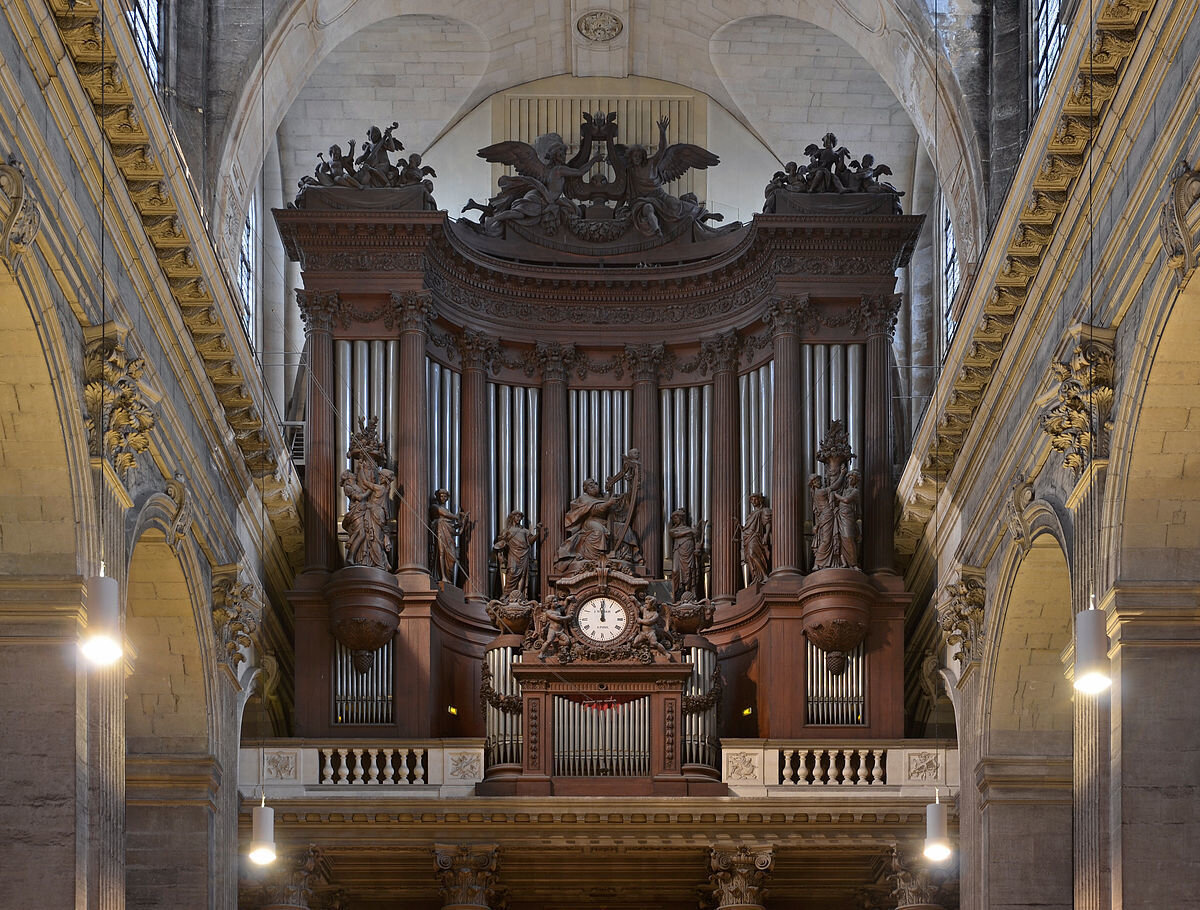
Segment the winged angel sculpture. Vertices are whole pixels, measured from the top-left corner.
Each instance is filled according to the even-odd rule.
[[[564,227],[581,236],[588,236],[587,222],[594,219],[594,208],[581,203],[600,203],[605,222],[618,228],[631,225],[645,237],[657,237],[687,221],[702,227],[707,220],[721,221],[722,216],[708,212],[692,192],[676,198],[663,188],[692,168],[703,169],[719,164],[719,157],[696,144],[667,142],[668,118],[658,120],[659,144],[653,156],[645,146],[617,144],[616,113],[584,114],[579,151],[569,161],[567,144],[558,133],[543,134],[532,144],[514,140],[497,143],[481,149],[477,154],[489,162],[511,165],[518,176],[502,176],[499,181],[500,193],[483,205],[472,199],[462,211],[476,209],[482,212],[478,230],[493,237],[503,234],[505,223],[539,227],[550,236]],[[589,176],[595,164],[606,160],[616,175],[611,180],[602,175]],[[593,147],[603,142],[603,149],[593,153]]]

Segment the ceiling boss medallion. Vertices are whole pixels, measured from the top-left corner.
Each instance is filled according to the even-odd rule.
[[[580,34],[588,40],[599,43],[611,41],[621,33],[623,25],[619,17],[606,10],[591,10],[582,14],[577,21],[576,27]]]

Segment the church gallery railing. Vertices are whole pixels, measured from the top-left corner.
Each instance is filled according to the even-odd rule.
[[[280,740],[240,750],[239,788],[244,796],[257,796],[263,787],[269,799],[326,794],[334,797],[366,792],[436,798],[473,796],[484,770],[484,740],[465,738],[414,742],[371,740]],[[725,740],[721,748],[721,775],[733,796],[785,796],[805,792],[849,792],[917,796],[936,787],[959,787],[957,749],[940,747],[921,740],[846,743],[837,741]]]

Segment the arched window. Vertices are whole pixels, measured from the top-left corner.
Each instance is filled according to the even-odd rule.
[[[165,63],[166,13],[163,0],[127,0],[127,17],[139,55],[156,91],[165,89]]]
[[[945,202],[945,198],[941,196],[938,207],[941,236],[939,255],[941,270],[940,294],[944,325],[945,345],[943,357],[957,329],[958,315],[954,306],[961,281],[961,276],[954,231],[949,209]]]
[[[244,328],[253,348],[255,340],[255,321],[257,308],[258,230],[258,205],[259,199],[257,191],[250,201],[240,240],[237,269],[237,283],[242,299],[242,309],[241,314]]]
[[[1031,107],[1035,111],[1041,106],[1048,88],[1049,82],[1062,51],[1063,35],[1061,0],[1032,0],[1030,10],[1032,18],[1030,32],[1031,36],[1030,47],[1032,60],[1031,73]]]

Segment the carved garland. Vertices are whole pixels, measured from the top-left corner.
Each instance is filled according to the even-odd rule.
[[[485,706],[490,706],[504,713],[512,715],[520,715],[522,711],[522,698],[517,695],[500,696],[495,690],[493,684],[493,675],[490,669],[485,663],[482,667],[480,692],[481,704]]]
[[[709,690],[701,695],[683,695],[682,700],[682,709],[685,714],[699,714],[717,706],[723,694],[724,683],[719,668],[716,668],[711,676]]]
[[[85,351],[84,373],[85,377],[84,397],[87,413],[85,420],[91,455],[109,459],[122,478],[137,464],[137,455],[149,449],[151,431],[157,418],[148,403],[141,386],[141,379],[145,365],[144,359],[130,357],[117,338],[107,337],[89,344]]]
[[[1050,436],[1052,448],[1064,455],[1062,465],[1078,478],[1093,459],[1108,459],[1110,445],[1114,396],[1114,352],[1111,345],[1097,339],[1087,339],[1076,346],[1068,362],[1051,363],[1051,372],[1059,381],[1058,400],[1047,412],[1042,423],[1043,430]]]

